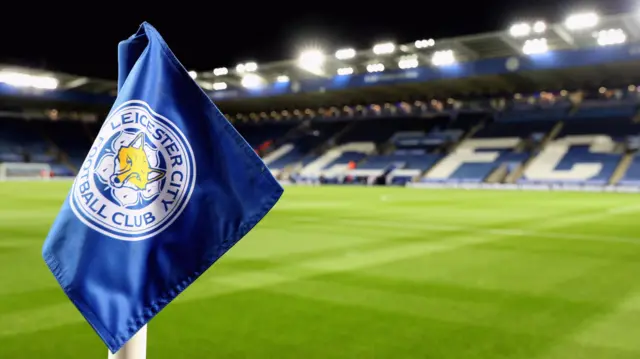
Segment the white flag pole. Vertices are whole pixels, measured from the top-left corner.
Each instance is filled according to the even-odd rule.
[[[145,325],[126,343],[122,346],[120,350],[114,354],[109,351],[108,359],[146,359],[147,339],[147,325]]]

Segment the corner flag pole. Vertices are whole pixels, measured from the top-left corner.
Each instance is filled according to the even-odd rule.
[[[147,339],[147,325],[145,325],[126,343],[122,347],[119,351],[113,354],[109,351],[108,359],[146,359]]]

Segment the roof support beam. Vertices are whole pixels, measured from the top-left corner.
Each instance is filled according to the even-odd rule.
[[[66,83],[61,87],[64,89],[71,89],[79,87],[89,83],[89,79],[86,77],[80,77]]]
[[[556,35],[562,39],[567,45],[568,43],[568,47],[574,49],[578,47],[573,38],[564,28],[556,24],[551,26],[552,31],[554,31]]]

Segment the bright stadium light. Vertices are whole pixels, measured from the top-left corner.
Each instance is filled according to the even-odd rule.
[[[395,50],[395,45],[390,42],[386,42],[388,43],[383,43],[375,45],[373,48],[373,52],[378,55],[387,54],[393,53]]]
[[[353,68],[349,67],[344,67],[346,68],[340,68],[337,70],[337,74],[341,76],[349,75],[353,74],[354,71]]]
[[[258,68],[257,63],[253,62],[248,62],[244,64],[245,68],[245,72],[255,72],[257,69]]]
[[[381,63],[374,63],[376,64],[371,64],[367,65],[367,71],[371,73],[384,71],[385,68],[383,64]]]
[[[621,44],[626,42],[627,37],[624,31],[618,28],[619,29],[614,29],[602,30],[597,33],[596,38],[597,36],[597,41],[600,46],[604,46]]]
[[[189,76],[193,79],[196,79],[197,77],[197,72],[195,71],[190,71],[188,72]]]
[[[534,23],[533,27],[533,31],[536,33],[542,33],[546,31],[546,23],[543,21],[538,21]]]
[[[398,63],[399,68],[402,69],[409,69],[418,67],[419,64],[416,56],[408,56],[400,59]]]
[[[16,72],[6,71],[0,71],[0,83],[4,83],[11,86],[24,88],[27,87],[46,90],[53,90],[57,88],[59,84],[59,80],[54,77],[46,76],[39,76]]]
[[[529,55],[546,53],[548,51],[547,38],[541,38],[539,39],[533,39],[527,40],[523,46],[522,50],[524,54]]]
[[[315,49],[311,49],[302,52],[298,59],[298,66],[303,69],[313,74],[320,75],[324,73],[324,65],[326,58],[325,54],[321,50]]]
[[[587,13],[581,13],[572,15],[567,18],[565,22],[565,26],[570,30],[574,31],[586,29],[594,27],[599,23],[599,16],[595,13],[589,12]]]
[[[431,39],[427,40],[425,39],[421,39],[423,40],[416,40],[414,44],[416,48],[426,48],[435,46],[435,40]]]
[[[255,74],[247,74],[242,77],[241,84],[244,87],[250,89],[258,89],[264,86],[265,82],[263,78]]]
[[[228,69],[225,67],[220,67],[222,68],[217,68],[213,70],[213,74],[216,76],[223,76],[228,74]]]
[[[277,77],[276,81],[279,83],[285,83],[290,81],[290,78],[288,76],[284,75],[281,75]]]
[[[347,48],[345,49],[341,49],[336,51],[335,55],[336,59],[341,60],[345,60],[353,58],[357,55],[355,49],[351,48]]]
[[[531,27],[529,24],[525,23],[519,23],[511,26],[509,31],[511,36],[514,37],[522,37],[527,36],[529,35],[531,31]]]
[[[431,60],[433,65],[436,66],[446,66],[454,64],[456,62],[455,59],[454,54],[452,50],[445,50],[441,51],[438,51],[434,53]]]
[[[257,64],[254,62],[249,62],[242,64],[242,63],[237,65],[236,68],[236,72],[240,74],[251,72],[255,72],[257,69]]]
[[[223,90],[227,89],[227,84],[224,82],[215,82],[217,83],[213,83],[213,89],[217,91]]]
[[[56,78],[47,76],[33,76],[31,86],[37,89],[41,89],[52,90],[57,88],[59,83],[59,82]]]

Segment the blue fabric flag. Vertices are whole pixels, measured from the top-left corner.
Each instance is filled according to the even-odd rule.
[[[194,81],[170,50],[158,32],[149,24],[143,23],[137,33],[119,44],[119,74],[117,99],[94,142],[52,227],[43,248],[43,258],[66,294],[114,354],[142,327],[255,226],[277,202],[284,191],[262,161]]]

